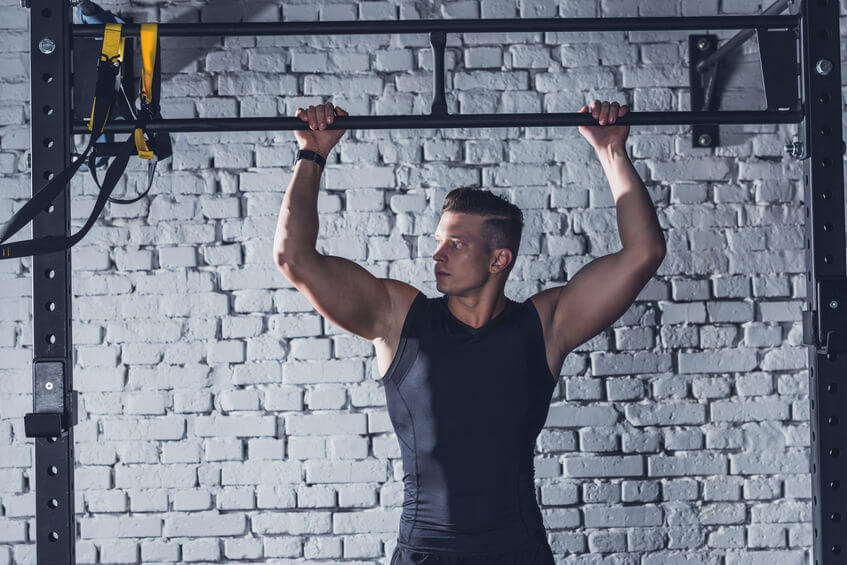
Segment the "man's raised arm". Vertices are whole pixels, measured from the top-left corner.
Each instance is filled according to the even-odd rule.
[[[317,152],[317,162],[304,157],[296,162],[292,179],[283,198],[273,245],[274,261],[279,269],[312,304],[320,314],[339,327],[370,340],[387,336],[391,308],[389,292],[383,280],[375,277],[361,266],[344,258],[317,253],[316,244],[319,229],[317,206],[320,176],[323,168],[319,161],[325,160],[331,150],[344,133],[344,130],[325,130],[327,124],[331,124],[335,115],[346,116],[346,112],[340,108],[333,108],[331,102],[317,107],[311,106],[306,111],[298,109],[297,117],[309,122],[311,130],[294,130],[300,150]]]
[[[624,142],[629,132],[629,126],[613,126],[617,117],[628,113],[627,106],[595,100],[591,110],[593,117],[599,121],[600,126],[579,126],[579,131],[593,147],[602,165],[614,197],[619,233],[623,248],[617,252],[597,258],[582,267],[564,286],[546,290],[555,302],[552,325],[553,343],[566,354],[614,323],[631,305],[639,293],[659,268],[665,253],[665,243],[652,201],[646,188],[626,154]],[[587,104],[579,112],[588,112]]]

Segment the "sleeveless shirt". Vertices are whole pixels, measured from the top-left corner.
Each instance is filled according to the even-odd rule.
[[[434,552],[483,553],[535,548],[547,539],[542,518],[536,499],[533,456],[535,441],[546,420],[555,382],[548,366],[540,318],[531,300],[519,303],[506,298],[505,309],[479,329],[465,324],[452,314],[447,305],[448,295],[432,299],[419,292],[412,304],[404,322],[397,351],[383,379],[388,413],[400,445],[403,468],[404,496],[397,545],[406,549]]]

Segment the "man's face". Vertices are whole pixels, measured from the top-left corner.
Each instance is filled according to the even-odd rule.
[[[437,246],[433,254],[435,272],[446,272],[446,276],[436,275],[437,288],[447,294],[447,289],[456,294],[465,289],[480,287],[493,275],[490,268],[496,257],[493,250],[487,250],[481,234],[485,217],[448,211],[442,214],[434,235]]]

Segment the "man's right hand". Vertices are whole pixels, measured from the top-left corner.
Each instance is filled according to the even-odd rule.
[[[315,151],[326,159],[329,153],[346,131],[337,129],[324,131],[328,124],[332,124],[335,116],[348,116],[347,112],[340,107],[334,107],[332,103],[328,102],[318,106],[311,105],[305,110],[299,107],[295,116],[310,124],[309,130],[293,130],[300,149],[307,149]]]

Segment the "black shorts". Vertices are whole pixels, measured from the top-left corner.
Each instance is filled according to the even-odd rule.
[[[396,546],[391,558],[389,565],[537,565],[554,565],[555,561],[549,544],[546,540],[533,549],[528,549],[487,554],[475,554],[469,555],[445,553],[430,553],[407,549]]]

